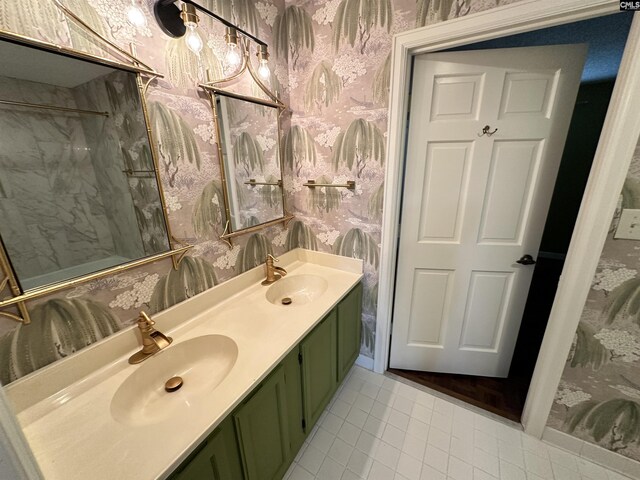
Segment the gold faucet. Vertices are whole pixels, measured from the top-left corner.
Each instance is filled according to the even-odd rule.
[[[265,262],[266,274],[266,280],[262,281],[262,285],[269,285],[273,283],[287,274],[286,270],[281,267],[274,266],[274,262],[280,261],[274,257],[270,254],[268,254]]]
[[[155,322],[143,311],[141,311],[137,321],[137,325],[140,330],[142,341],[142,349],[131,356],[129,359],[129,364],[136,364],[140,363],[171,344],[173,340],[171,337],[168,337],[153,328]]]

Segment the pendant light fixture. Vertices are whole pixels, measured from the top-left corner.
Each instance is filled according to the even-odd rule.
[[[256,57],[257,55],[259,62],[258,73],[263,80],[269,80],[271,73],[268,64],[269,54],[267,45],[258,45]]]
[[[239,51],[238,44],[238,39],[237,30],[232,27],[226,27],[225,39],[227,46],[227,50],[225,56],[225,63],[230,66],[235,68],[240,64],[242,59]]]
[[[142,28],[147,26],[147,19],[145,14],[139,5],[137,5],[136,0],[131,0],[131,4],[127,7],[126,12],[127,19],[129,23],[133,26],[138,28]]]
[[[199,20],[195,7],[193,5],[183,2],[180,16],[186,28],[185,42],[190,50],[198,56],[204,45],[203,41],[197,31]]]
[[[264,80],[268,80],[271,74],[268,64],[269,55],[267,44],[258,38],[197,3],[191,0],[176,1],[172,0],[157,0],[154,5],[154,14],[161,29],[171,37],[181,37],[187,35],[186,39],[187,46],[198,55],[205,45],[197,30],[199,21],[198,10],[219,21],[226,27],[225,40],[227,47],[224,61],[226,65],[234,69],[241,65],[245,56],[249,51],[248,43],[242,40],[249,40],[257,43],[258,75]]]

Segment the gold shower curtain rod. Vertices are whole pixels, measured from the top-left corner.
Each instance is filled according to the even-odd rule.
[[[51,105],[47,105],[35,104],[24,102],[5,100],[0,100],[0,104],[31,108],[36,108],[40,109],[61,111],[69,113],[75,113],[86,114],[99,115],[107,117],[109,116],[109,112],[103,112],[63,107]]]

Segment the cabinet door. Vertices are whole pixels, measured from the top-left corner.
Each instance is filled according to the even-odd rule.
[[[180,470],[171,476],[171,480],[239,480],[243,478],[240,456],[238,451],[234,429],[231,419],[227,418],[199,447],[195,454],[185,462]]]
[[[257,389],[250,399],[240,406],[233,415],[236,428],[244,472],[246,480],[280,480],[286,471],[292,459],[289,441],[288,423],[287,418],[286,387],[284,377],[284,369],[280,365]]]
[[[336,373],[337,365],[336,318],[336,308],[300,343],[302,358],[303,397],[304,409],[307,431],[313,427],[336,390],[337,386],[337,377]]]
[[[337,315],[338,331],[337,335],[338,343],[338,382],[340,384],[352,366],[359,354],[361,343],[361,329],[362,321],[361,317],[362,303],[362,284],[358,284],[339,304],[337,308],[338,312]]]
[[[299,450],[303,443],[306,436],[305,434],[302,396],[302,387],[300,358],[300,351],[298,345],[289,354],[282,363],[285,379],[287,407],[289,430],[289,435],[291,450],[294,454]]]

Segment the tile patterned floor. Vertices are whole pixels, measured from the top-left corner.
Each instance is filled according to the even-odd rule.
[[[403,383],[355,366],[312,431],[284,478],[288,480],[561,480],[629,480],[623,476],[562,450],[553,447],[525,434],[511,425],[490,418]]]

